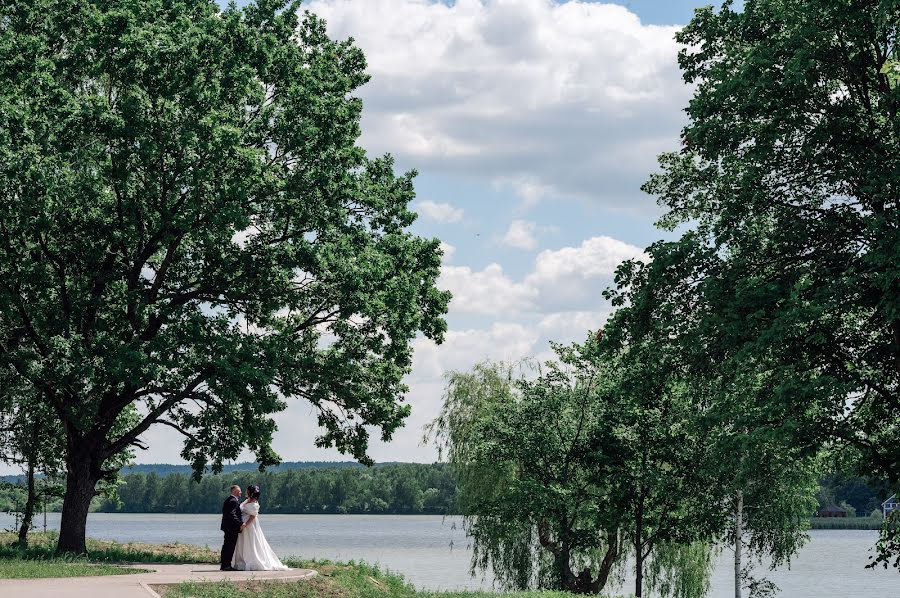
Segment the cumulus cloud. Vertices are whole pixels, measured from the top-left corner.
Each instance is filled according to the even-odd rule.
[[[418,202],[413,206],[416,211],[427,219],[444,223],[453,223],[460,222],[464,216],[464,209],[457,208],[448,203],[442,203],[429,200],[423,200]]]
[[[534,273],[528,279],[537,284],[555,283],[566,277],[588,278],[613,275],[620,263],[629,259],[641,259],[644,255],[644,251],[635,246],[607,236],[597,236],[583,241],[579,247],[565,247],[558,250],[545,250],[536,257]]]
[[[540,226],[533,222],[522,220],[514,220],[501,240],[502,244],[513,248],[525,250],[532,250],[538,247],[538,242],[537,236],[544,233],[557,231],[557,227],[544,226]]]
[[[597,310],[593,311],[567,311],[550,313],[542,317],[537,327],[541,335],[561,343],[580,342],[585,340],[588,331],[595,331],[603,327],[611,312],[608,310]]]
[[[305,7],[326,19],[330,35],[339,38],[353,37],[366,54],[371,81],[359,91],[365,103],[362,143],[373,152],[390,152],[411,165],[435,173],[463,173],[513,188],[529,204],[551,194],[595,199],[611,206],[623,206],[639,197],[638,186],[656,166],[655,154],[675,147],[684,118],[680,108],[686,104],[691,90],[682,82],[676,60],[678,46],[673,38],[676,28],[645,25],[624,6],[577,0],[561,3],[550,0],[458,0],[451,4],[436,0],[314,0]]]
[[[447,371],[468,369],[477,363],[486,359],[508,361],[517,360],[532,353],[535,346],[541,335],[536,328],[516,322],[496,322],[486,329],[478,329],[452,330],[447,333],[443,344],[437,345],[432,341],[423,338],[415,340],[415,350],[413,368],[413,380],[440,379]]]
[[[476,271],[466,266],[442,266],[441,275],[437,283],[439,287],[450,291],[453,295],[450,306],[451,313],[470,313],[488,315],[497,315],[515,313],[531,310],[538,291],[521,283],[513,282],[504,272],[500,264],[492,263],[482,270]]]
[[[456,250],[456,247],[448,243],[441,241],[439,247],[442,253],[442,263],[447,263],[451,261]]]
[[[515,220],[510,225],[502,240],[503,244],[514,248],[526,250],[531,250],[537,248],[537,240],[535,236],[536,225],[532,222],[528,222],[521,220]]]
[[[531,272],[520,281],[511,279],[499,264],[492,263],[480,271],[466,266],[443,266],[438,285],[454,294],[449,310],[453,314],[468,313],[488,315],[516,315],[524,313],[543,314],[565,311],[596,309],[603,301],[600,293],[612,284],[615,270],[622,261],[629,259],[642,259],[646,257],[640,248],[607,236],[598,236],[586,240],[578,246],[540,252],[536,257]],[[529,239],[517,239],[523,243]]]

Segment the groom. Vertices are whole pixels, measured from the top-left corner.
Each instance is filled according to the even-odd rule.
[[[225,501],[222,510],[222,518],[220,528],[224,533],[224,542],[221,551],[221,557],[220,570],[225,571],[235,571],[231,563],[238,537],[243,523],[241,514],[239,497],[241,496],[241,488],[237,485],[232,485],[230,495]]]

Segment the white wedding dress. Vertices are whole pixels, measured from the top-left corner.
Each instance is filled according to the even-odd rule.
[[[238,570],[255,571],[288,570],[287,566],[283,565],[269,545],[261,529],[259,515],[259,504],[255,502],[245,502],[240,507],[245,521],[251,516],[255,516],[252,522],[239,534],[231,566]]]

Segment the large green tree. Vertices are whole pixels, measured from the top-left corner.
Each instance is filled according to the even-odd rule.
[[[64,435],[67,482],[59,541],[60,550],[83,551],[86,515],[98,482],[115,474],[112,456],[141,443],[141,436],[153,425],[170,426],[185,436],[183,454],[198,474],[249,447],[263,466],[278,460],[269,445],[275,426],[271,416],[295,398],[311,402],[325,431],[316,440],[367,461],[368,429],[376,428],[388,440],[407,415],[402,378],[411,365],[411,339],[418,333],[441,340],[448,297],[434,287],[440,264],[438,242],[410,234],[413,172],[396,177],[390,157],[370,159],[357,144],[362,103],[351,94],[367,80],[364,56],[352,43],[329,40],[323,21],[283,0],[262,0],[245,8],[220,9],[212,0],[11,0],[0,5],[0,366],[13,368],[55,416]],[[141,417],[123,428],[123,416],[134,409]]]
[[[758,401],[756,426],[781,434],[802,454],[826,443],[859,448],[863,472],[900,482],[900,269],[900,207],[897,200],[900,187],[900,87],[897,75],[900,4],[892,0],[747,0],[738,11],[728,1],[720,10],[704,9],[677,36],[686,45],[679,58],[686,82],[695,86],[681,152],[661,156],[662,171],[645,185],[668,210],[662,225],[691,228],[676,242],[658,245],[649,252],[660,266],[657,293],[675,295],[682,308],[679,333],[695,348],[694,356],[715,364],[726,384],[763,377],[769,390],[746,397]]]
[[[599,594],[624,552],[617,508],[609,509],[606,485],[597,483],[604,471],[588,458],[591,438],[605,425],[607,405],[598,404],[597,396],[603,374],[574,349],[556,347],[561,363],[547,363],[541,375],[529,380],[530,367],[488,362],[477,365],[471,371],[449,373],[443,408],[429,430],[457,476],[459,509],[466,519],[467,534],[473,539],[472,569],[492,570],[499,583],[507,589],[552,588],[583,594]]]
[[[605,401],[614,406],[610,415],[612,433],[610,437],[599,436],[593,439],[593,458],[609,463],[607,475],[612,476],[615,499],[624,511],[622,530],[628,541],[635,572],[635,596],[641,598],[648,589],[683,598],[706,595],[711,567],[711,549],[720,521],[717,511],[716,490],[720,487],[719,470],[705,466],[715,456],[715,446],[703,425],[703,418],[708,408],[701,393],[691,383],[686,366],[664,332],[673,320],[660,310],[650,313],[637,306],[617,310],[603,330],[600,342],[593,347],[594,359],[606,362],[610,380]],[[623,265],[626,270],[638,264]],[[614,302],[621,306],[621,296]]]
[[[684,387],[646,364],[654,357],[632,347],[622,351],[601,350],[593,340],[583,345],[556,346],[557,360],[543,364],[538,372],[518,372],[504,364],[481,364],[469,372],[450,373],[442,412],[432,428],[459,480],[458,506],[467,520],[467,532],[473,539],[473,568],[491,569],[505,587],[522,589],[532,587],[554,588],[592,595],[602,591],[613,573],[622,571],[630,558],[636,567],[636,596],[641,596],[648,586],[661,595],[679,598],[701,598],[709,586],[711,530],[706,524],[710,510],[703,509],[706,470],[697,466],[707,447],[695,434],[693,406]]]

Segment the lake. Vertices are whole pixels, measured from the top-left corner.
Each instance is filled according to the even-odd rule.
[[[264,532],[278,554],[346,561],[353,560],[375,563],[402,574],[417,587],[431,589],[490,588],[491,579],[471,578],[468,573],[470,549],[458,518],[433,516],[298,515],[263,515],[261,521]],[[780,587],[784,598],[897,598],[900,594],[900,574],[895,570],[865,570],[878,532],[850,530],[812,530],[810,541],[794,561],[791,568],[768,573],[768,577]],[[92,513],[88,521],[88,535],[95,538],[153,543],[178,542],[220,548],[222,535],[218,529],[219,515],[115,514]],[[713,576],[709,598],[733,598],[733,563],[730,551],[720,554]],[[48,529],[58,529],[59,515],[50,513],[48,517]],[[11,528],[12,517],[0,513],[0,528]],[[37,529],[42,529],[43,517],[37,516]]]

